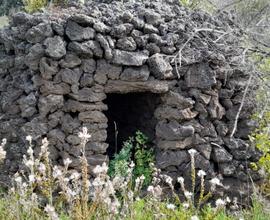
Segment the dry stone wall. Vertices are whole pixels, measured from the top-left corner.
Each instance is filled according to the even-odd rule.
[[[239,118],[238,127],[234,136],[230,137],[248,78],[248,73],[242,70],[240,65],[242,51],[239,46],[240,33],[227,14],[222,13],[217,17],[212,17],[202,12],[192,12],[180,6],[178,1],[167,0],[160,3],[159,1],[128,3],[114,2],[110,4],[91,2],[87,6],[63,9],[56,8],[47,12],[31,15],[20,12],[14,15],[9,26],[0,32],[0,138],[8,138],[8,158],[1,167],[2,179],[21,168],[20,162],[25,150],[25,135],[31,135],[38,144],[42,137],[48,136],[52,160],[59,162],[68,157],[72,159],[71,167],[75,168],[79,167],[80,143],[77,134],[82,127],[87,127],[92,136],[86,147],[86,156],[91,167],[108,160],[106,152],[108,146],[106,142],[107,136],[108,119],[104,113],[109,108],[104,102],[107,95],[113,93],[150,93],[159,94],[160,102],[156,107],[154,114],[156,121],[154,143],[157,166],[175,179],[178,175],[188,178],[190,171],[190,158],[187,150],[192,148],[198,151],[195,157],[196,169],[202,169],[207,172],[207,180],[219,174],[224,179],[225,189],[232,192],[241,190],[245,192],[250,175],[256,181],[260,176],[248,168],[248,162],[258,161],[259,153],[248,144],[248,135],[255,124],[249,119],[254,107],[250,100],[246,101]]]

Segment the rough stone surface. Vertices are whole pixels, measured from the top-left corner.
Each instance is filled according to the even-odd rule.
[[[78,134],[82,127],[87,127],[91,137],[86,146],[86,155],[91,168],[90,175],[94,166],[106,162],[115,152],[115,129],[118,128],[119,151],[122,143],[138,129],[147,135],[156,155],[156,165],[165,173],[173,177],[175,183],[178,176],[189,177],[191,167],[189,149],[196,149],[195,166],[197,170],[202,169],[207,173],[206,185],[209,185],[209,179],[220,175],[227,188],[216,190],[221,193],[230,191],[236,195],[235,189],[244,188],[244,196],[251,194],[248,189],[251,174],[255,181],[260,180],[260,175],[249,168],[249,163],[259,161],[261,154],[249,144],[248,137],[256,125],[250,118],[255,107],[251,91],[242,109],[235,134],[231,137],[233,126],[248,80],[248,75],[238,61],[244,52],[239,41],[242,34],[229,16],[221,12],[215,17],[200,11],[194,11],[181,7],[178,0],[148,1],[118,1],[108,4],[104,1],[89,1],[84,5],[64,8],[31,15],[21,12],[13,15],[9,26],[0,30],[0,139],[7,138],[7,158],[0,167],[1,174],[12,176],[21,166],[22,155],[26,154],[25,135],[32,135],[38,146],[43,137],[47,136],[50,142],[51,157],[55,164],[67,158],[72,158],[71,168],[80,169],[80,140]],[[227,33],[225,38],[218,32],[202,31],[193,38],[194,30],[207,28]],[[199,193],[199,186],[195,191]]]

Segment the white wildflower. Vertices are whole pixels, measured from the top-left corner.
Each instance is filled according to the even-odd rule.
[[[29,175],[28,179],[29,177],[29,182],[31,183],[35,182],[35,175],[31,174],[32,175]]]
[[[154,191],[154,187],[151,185],[149,185],[147,189],[148,192],[153,193]]]
[[[78,137],[84,140],[89,140],[91,137],[90,133],[89,135],[88,133],[88,129],[85,127],[83,127],[82,130],[83,131],[78,133]]]
[[[75,171],[70,175],[70,179],[74,180],[78,180],[80,178],[80,174],[76,171]]]
[[[183,208],[188,209],[190,205],[188,205],[190,204],[186,202],[184,203],[183,204]]]
[[[33,155],[33,151],[32,147],[29,147],[27,151],[27,152],[31,157]]]
[[[175,209],[175,205],[170,203],[166,205],[167,209],[175,210],[173,209]]]
[[[178,177],[177,180],[180,184],[183,184],[184,182],[184,178],[182,177]]]
[[[4,145],[1,145],[0,148],[0,161],[3,161],[6,157],[6,152],[3,148]]]
[[[190,156],[194,157],[194,156],[197,152],[198,151],[194,149],[190,149],[189,151],[188,149],[188,154],[189,152]]]
[[[145,180],[145,176],[143,175],[142,175],[139,177],[141,181],[144,181]]]
[[[103,163],[102,166],[98,165],[93,169],[93,172],[96,174],[107,173],[108,169],[108,167],[106,163]]]
[[[66,160],[65,158],[63,162],[66,167],[68,167],[72,162],[73,161],[69,158],[66,158]]]
[[[215,203],[216,205],[216,207],[222,207],[226,205],[226,202],[225,201],[221,199],[217,199]]]
[[[26,135],[26,140],[28,141],[31,146],[32,142],[32,136],[28,135],[27,137]]]
[[[231,200],[227,195],[226,199],[226,203],[231,203]]]
[[[44,210],[48,215],[51,219],[56,220],[58,220],[59,219],[57,213],[55,212],[55,208],[52,206],[48,204],[47,204],[45,208],[44,209]]]
[[[2,142],[1,145],[4,146],[7,144],[7,139],[5,137],[3,140],[2,138]]]
[[[193,194],[192,193],[188,191],[184,191],[184,195],[187,199],[191,199],[191,198]]]
[[[202,177],[206,176],[206,172],[202,170],[199,170],[197,175],[200,177]]]
[[[130,168],[134,168],[135,166],[135,164],[132,160],[129,165]]]
[[[22,177],[21,176],[17,176],[14,180],[17,184],[21,184],[22,182]]]
[[[34,166],[34,161],[30,159],[31,160],[27,160],[23,163],[28,167],[30,167]]]
[[[217,185],[222,186],[222,184],[220,180],[216,177],[214,178],[209,181],[211,185],[216,186]]]
[[[44,173],[45,173],[46,170],[46,166],[42,163],[40,163],[38,168],[39,172]]]
[[[199,217],[195,215],[193,216],[192,216],[190,220],[199,220]]]
[[[53,169],[53,174],[52,174],[54,178],[57,178],[61,176],[62,175],[62,171],[56,166],[54,166]]]
[[[172,185],[172,178],[169,176],[165,175],[165,182],[169,184],[170,185]]]

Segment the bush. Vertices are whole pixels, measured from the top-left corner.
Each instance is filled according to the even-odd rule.
[[[144,180],[143,186],[146,186],[150,184],[152,180],[153,167],[152,165],[154,162],[154,153],[153,149],[149,149],[147,145],[148,143],[148,138],[141,132],[137,130],[135,137],[131,137],[128,141],[124,142],[123,147],[119,153],[114,155],[114,159],[110,161],[109,170],[109,174],[111,177],[120,176],[127,177],[128,174],[127,171],[132,158],[134,158],[135,165],[133,173],[133,182],[139,177],[143,176]]]
[[[15,9],[21,7],[23,4],[21,0],[0,0],[0,16],[4,15],[8,15],[10,11],[10,10],[14,8]]]
[[[47,0],[23,0],[25,10],[29,13],[33,13],[40,10],[46,6],[48,2]]]

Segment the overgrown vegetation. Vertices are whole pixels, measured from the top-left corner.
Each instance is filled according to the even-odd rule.
[[[149,148],[148,143],[148,139],[141,131],[137,131],[134,137],[130,137],[128,141],[124,142],[123,147],[120,152],[114,155],[114,159],[110,161],[108,174],[112,177],[119,176],[127,177],[128,175],[127,171],[130,163],[134,157],[135,166],[132,174],[133,182],[139,177],[143,175],[145,179],[144,180],[143,186],[147,186],[151,183],[153,171],[154,157],[154,153],[153,149]]]
[[[236,198],[218,198],[213,206],[203,202],[199,204],[200,208],[194,201],[194,193],[188,190],[189,186],[186,186],[184,178],[180,177],[177,179],[183,193],[185,199],[181,199],[175,189],[170,176],[162,175],[158,169],[153,169],[153,180],[147,189],[147,194],[143,196],[141,195],[144,180],[144,176],[137,177],[133,186],[132,174],[137,167],[131,162],[127,165],[127,177],[117,175],[111,178],[107,175],[108,169],[106,164],[94,168],[95,178],[90,181],[88,179],[88,166],[84,152],[85,145],[91,136],[87,133],[87,129],[83,128],[79,135],[81,139],[81,143],[80,147],[82,152],[80,159],[81,163],[81,172],[73,171],[69,173],[68,168],[72,161],[68,158],[63,161],[64,166],[53,166],[49,158],[49,153],[48,149],[49,143],[46,138],[43,139],[39,155],[35,157],[33,149],[32,137],[28,136],[27,139],[29,146],[27,153],[23,160],[25,169],[15,175],[13,181],[13,187],[7,192],[3,192],[0,201],[0,219],[11,220],[15,219],[22,220],[27,220],[48,219],[55,220],[60,219],[65,220],[74,219],[78,220],[95,219],[137,219],[141,220],[160,219],[166,219],[173,220],[177,219],[186,220],[237,220],[241,219],[268,220],[270,215],[263,207],[262,203],[254,200],[252,209],[248,211],[239,211],[232,213],[227,210],[240,210]],[[194,182],[199,180],[204,189],[204,181],[206,173],[201,170],[196,173],[194,165],[192,167],[191,175]],[[222,182],[216,177],[210,180],[211,185],[211,189],[214,193],[217,185],[222,186]],[[172,197],[168,198],[163,196],[163,191],[162,186],[168,186],[172,193]],[[4,161],[6,140],[4,140],[0,146],[0,159]],[[137,134],[140,144],[144,144],[146,140],[141,133]],[[194,149],[189,151],[192,163],[194,163],[194,156],[197,152]]]

